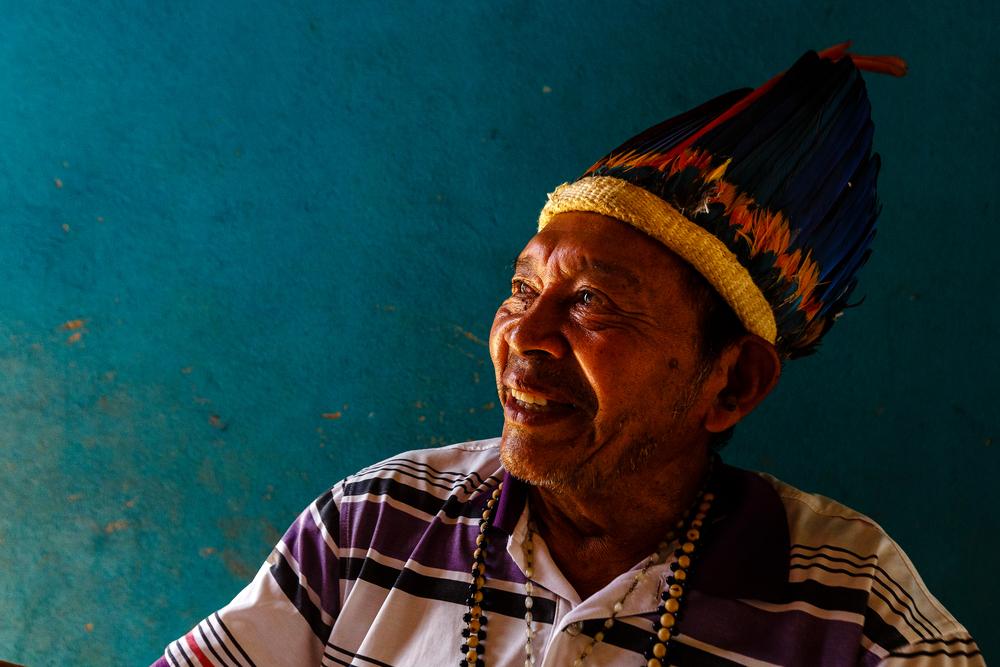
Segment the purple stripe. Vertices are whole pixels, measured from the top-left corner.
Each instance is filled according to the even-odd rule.
[[[863,650],[862,656],[858,664],[864,667],[876,667],[880,664],[881,660],[877,655],[868,650]]]
[[[801,611],[770,612],[754,607],[739,601],[707,597],[697,591],[692,591],[685,607],[685,616],[680,628],[683,633],[711,645],[761,660],[783,665],[804,664],[820,666],[852,664],[856,661],[862,633],[861,626],[850,622],[821,619]]]
[[[341,509],[351,526],[350,546],[356,549],[368,550],[373,549],[383,555],[404,561],[411,559],[424,566],[465,573],[470,568],[479,530],[477,525],[445,524],[440,519],[440,515],[428,522],[384,503],[363,501],[356,503],[345,503]],[[522,584],[526,579],[506,552],[506,536],[498,534],[490,545],[488,567],[491,578]]]
[[[170,667],[169,663],[167,662],[165,658],[161,656],[149,667]]]
[[[338,558],[323,539],[320,528],[314,521],[310,511],[306,510],[288,530],[282,539],[293,559],[297,561],[300,573],[304,576],[311,589],[319,595],[322,609],[336,618],[340,610],[340,590]]]

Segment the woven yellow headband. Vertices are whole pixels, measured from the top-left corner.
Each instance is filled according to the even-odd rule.
[[[774,344],[777,336],[777,325],[772,309],[746,269],[721,240],[688,219],[664,200],[637,186],[617,178],[605,176],[592,176],[559,186],[549,197],[539,216],[538,231],[542,230],[556,214],[574,211],[592,212],[614,218],[628,224],[661,242],[701,273],[734,311],[747,330]]]

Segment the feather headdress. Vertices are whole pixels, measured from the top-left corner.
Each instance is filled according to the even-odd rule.
[[[894,56],[859,56],[847,53],[847,42],[821,52],[807,52],[790,69],[757,88],[732,91],[644,131],[599,160],[574,182],[562,185],[551,194],[538,220],[540,231],[558,212],[591,211],[617,218],[660,240],[707,278],[748,329],[775,344],[781,357],[793,358],[810,353],[847,304],[856,283],[855,274],[868,258],[879,209],[875,191],[880,157],[872,152],[873,123],[861,69],[902,76],[906,63]]]

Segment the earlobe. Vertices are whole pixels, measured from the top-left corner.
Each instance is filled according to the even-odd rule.
[[[772,390],[780,377],[781,365],[774,346],[755,334],[747,334],[723,353],[720,359],[720,371],[726,373],[726,383],[717,393],[705,416],[703,427],[711,433],[720,433],[735,425],[754,409]]]

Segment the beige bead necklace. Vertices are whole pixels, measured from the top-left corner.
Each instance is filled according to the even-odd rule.
[[[672,571],[661,594],[655,640],[647,651],[645,667],[663,667],[673,638],[677,634],[685,588],[694,556],[702,539],[703,527],[716,495],[707,491],[715,462],[713,456],[702,487],[693,504],[659,545],[657,551],[648,557],[639,571],[635,574],[627,591],[612,607],[612,614],[603,622],[603,628],[593,635],[578,657],[572,663],[573,667],[582,667],[597,644],[604,640],[605,632],[613,627],[627,600],[647,575],[651,567],[665,561],[669,554],[669,547],[679,535],[684,537],[674,553],[676,559],[670,566]],[[485,562],[492,516],[503,487],[502,481],[488,501],[479,526],[480,530],[476,540],[477,547],[473,555],[472,580],[468,599],[469,609],[464,618],[461,667],[485,667],[485,646],[487,619],[483,606],[486,571]],[[534,574],[533,565],[534,537],[538,531],[533,522],[529,522],[527,535],[522,545],[525,563],[525,628],[524,667],[534,667],[537,659],[531,643],[536,634],[533,616]]]

